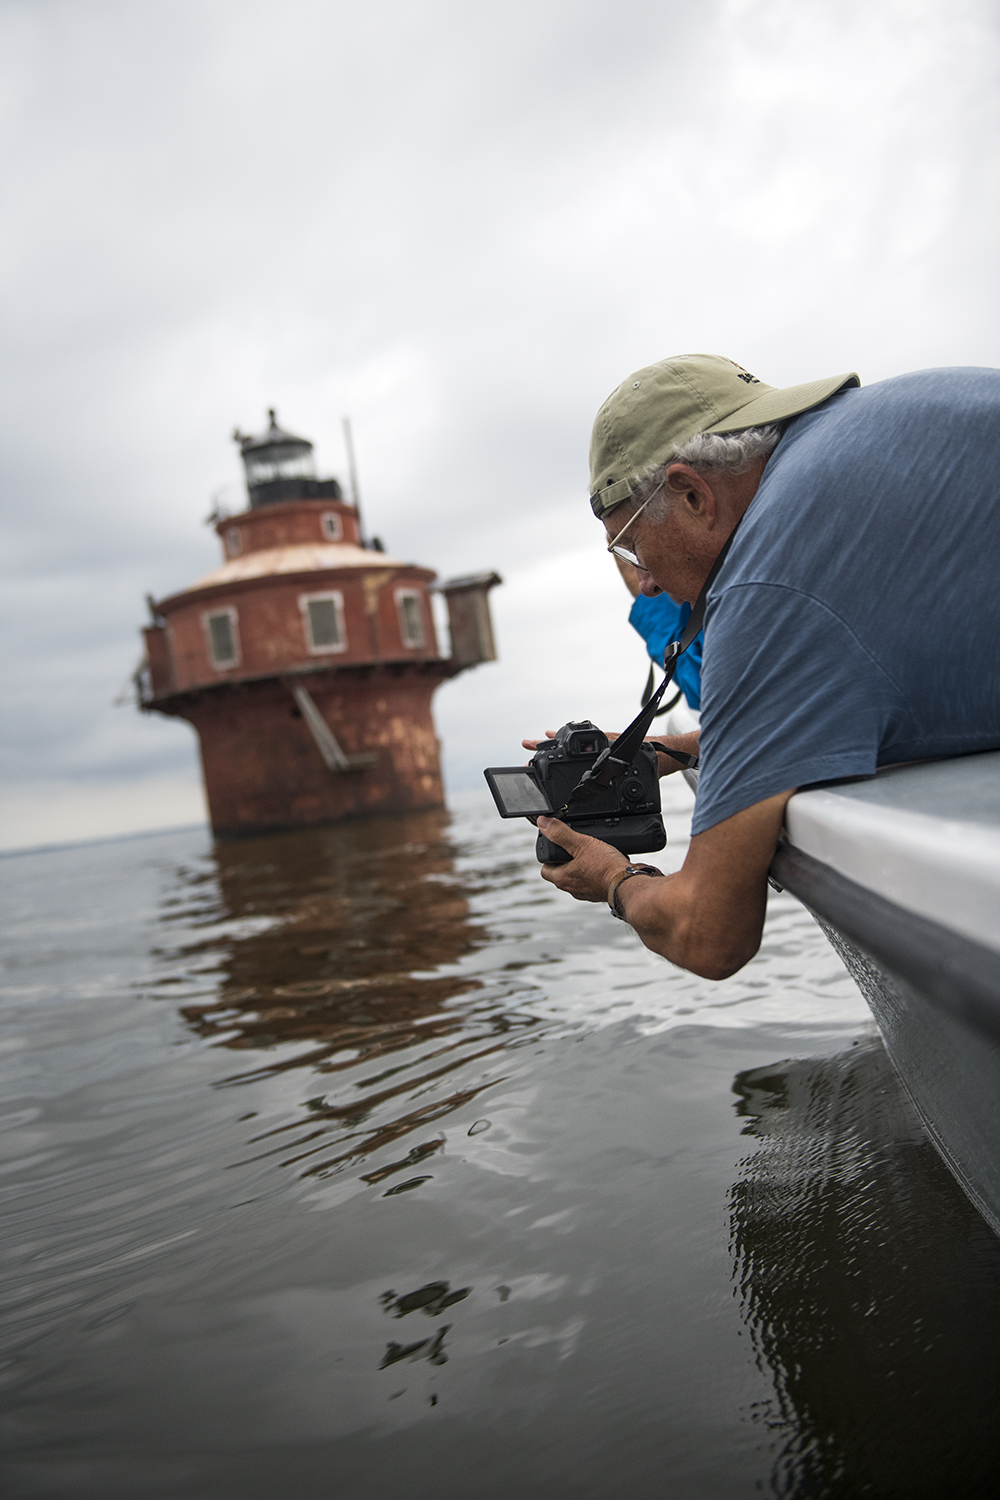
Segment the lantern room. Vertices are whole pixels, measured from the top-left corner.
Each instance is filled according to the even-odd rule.
[[[239,446],[244,466],[250,507],[254,509],[292,499],[315,498],[341,498],[341,487],[335,480],[317,481],[312,441],[283,430],[278,424],[275,408],[268,410],[269,425],[263,434],[256,436],[241,433],[239,428],[234,430],[233,439]]]

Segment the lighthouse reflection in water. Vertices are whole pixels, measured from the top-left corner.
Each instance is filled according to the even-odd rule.
[[[1000,1254],[913,1121],[853,986],[811,919],[788,895],[773,899],[760,959],[735,979],[714,986],[663,965],[606,913],[562,900],[544,886],[520,826],[498,824],[485,795],[435,810],[212,845],[202,830],[18,857],[2,933],[11,984],[3,997],[4,1187],[5,1494],[17,1495],[266,1497],[555,1496],[976,1496],[989,1494],[998,1456],[994,1410],[1000,1342]],[[668,789],[669,861],[683,858],[686,810],[682,787]]]

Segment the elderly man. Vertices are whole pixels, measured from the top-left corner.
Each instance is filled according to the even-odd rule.
[[[775,389],[721,356],[677,356],[637,372],[620,385],[597,414],[591,449],[591,505],[608,532],[609,547],[636,568],[642,592],[695,604],[720,556],[723,560],[707,591],[700,747],[696,735],[659,743],[701,754],[701,772],[690,847],[681,872],[664,877],[554,819],[538,819],[540,829],[573,857],[568,864],[542,866],[543,877],[580,900],[607,901],[651,949],[707,978],[724,978],[750,960],[759,945],[766,904],[766,880],[789,796],[804,785],[872,775],[879,765],[958,755],[1000,746],[1000,370],[962,369],[921,372],[860,389],[856,375],[841,375],[789,389]],[[661,775],[675,766],[661,755]]]

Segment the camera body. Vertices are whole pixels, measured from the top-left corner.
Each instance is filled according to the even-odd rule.
[[[588,720],[564,724],[553,739],[538,747],[531,763],[554,811],[570,804],[560,818],[577,831],[596,837],[628,855],[661,850],[667,842],[662,820],[656,753],[651,745],[643,743],[628,772],[597,792],[591,799],[573,804],[572,793],[584,775],[610,743],[606,735]],[[539,833],[535,850],[542,863],[567,863],[570,855]]]
[[[533,821],[538,814],[557,815],[574,830],[602,840],[627,855],[661,850],[667,842],[662,820],[656,753],[651,745],[643,743],[628,770],[605,786],[589,785],[587,797],[572,798],[575,789],[609,744],[608,737],[589,720],[564,724],[553,739],[539,746],[527,767],[488,769],[485,774],[502,817],[527,816]],[[540,863],[567,863],[572,856],[539,833],[535,850]]]

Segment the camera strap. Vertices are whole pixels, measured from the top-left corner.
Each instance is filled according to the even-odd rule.
[[[725,561],[739,526],[739,520],[717,557],[696,600],[680,640],[669,643],[664,655],[664,678],[636,717],[611,745],[604,750],[574,789],[562,812],[576,799],[590,800],[613,781],[628,772],[649,730],[667,688],[673,680],[679,658],[693,642],[703,627],[708,594]],[[682,752],[657,747],[686,768],[695,768],[699,758]]]
[[[654,693],[655,687],[655,676],[653,664],[651,661],[645,686],[641,698],[641,706],[645,707]],[[658,717],[670,711],[679,701],[682,695],[682,689],[679,688],[669,701],[660,705],[656,711],[655,717]]]

